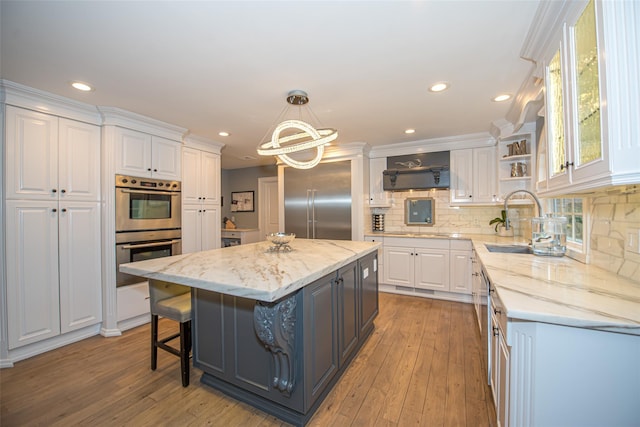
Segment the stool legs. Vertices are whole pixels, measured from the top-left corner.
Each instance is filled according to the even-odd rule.
[[[151,315],[151,370],[156,370],[157,366],[157,353],[158,331],[158,315]]]
[[[159,315],[151,315],[151,370],[156,370],[157,366],[157,351],[159,347],[179,357],[181,362],[181,369],[182,385],[185,387],[189,385],[189,376],[190,354],[192,346],[191,329],[191,320],[180,323],[180,333],[176,334],[158,341],[158,331]],[[174,349],[165,343],[179,336],[180,340],[180,349]]]
[[[183,387],[189,386],[189,356],[191,349],[191,320],[180,324],[180,353],[181,365],[182,383]]]

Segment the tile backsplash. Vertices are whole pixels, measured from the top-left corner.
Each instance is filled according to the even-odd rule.
[[[616,187],[583,197],[589,213],[589,226],[586,231],[587,245],[587,262],[640,283],[640,255],[632,252],[625,248],[625,243],[629,233],[640,228],[640,187],[636,186]],[[444,190],[394,192],[392,196],[393,201],[390,208],[371,208],[365,222],[367,231],[371,230],[371,213],[385,213],[385,232],[426,233],[495,234],[494,227],[489,225],[490,220],[500,215],[503,206],[473,206],[453,207],[449,205],[449,190]],[[404,225],[404,200],[410,197],[431,197],[436,201],[435,225],[428,227]],[[535,213],[532,205],[525,206],[510,206],[509,213],[516,236],[530,236],[530,226],[528,221]]]
[[[621,188],[615,188],[590,195],[584,199],[588,202],[589,220],[588,240],[589,244],[589,263],[633,280],[640,283],[640,255],[629,250],[625,246],[629,234],[635,230],[635,238],[637,239],[640,226],[640,186],[629,186]]]
[[[385,232],[432,233],[449,233],[494,234],[494,226],[489,225],[490,220],[501,215],[502,206],[475,206],[453,207],[449,205],[450,201],[449,190],[428,190],[424,191],[418,191],[396,192],[392,193],[393,204],[388,208],[372,208],[369,213],[385,213]],[[432,197],[435,202],[435,224],[431,226],[406,226],[404,219],[404,199],[412,197]],[[510,206],[509,213],[516,234],[521,233],[520,223],[519,219],[530,218],[533,211],[532,206],[516,207]],[[371,215],[367,215],[367,230],[371,231]]]

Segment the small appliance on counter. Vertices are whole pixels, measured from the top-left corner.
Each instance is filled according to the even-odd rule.
[[[553,217],[548,215],[544,217],[538,217],[532,218],[532,250],[535,255],[550,256],[556,256],[560,257],[565,255],[566,249],[566,241],[567,217]]]
[[[385,215],[383,214],[372,214],[372,231],[384,231],[384,219]]]

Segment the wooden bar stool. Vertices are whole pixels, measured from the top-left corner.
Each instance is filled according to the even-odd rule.
[[[149,280],[151,323],[151,369],[156,371],[157,363],[157,349],[160,348],[179,357],[181,361],[182,387],[189,386],[189,360],[191,348],[191,287],[155,280]],[[159,316],[173,320],[180,323],[180,332],[158,341],[158,322]],[[170,340],[180,337],[180,349],[167,345]]]

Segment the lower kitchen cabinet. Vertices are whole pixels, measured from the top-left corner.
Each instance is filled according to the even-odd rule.
[[[416,288],[440,290],[449,290],[449,239],[419,239],[385,238],[384,255],[385,272],[384,283],[411,288]]]
[[[438,238],[413,238],[391,237],[385,236],[384,240],[383,251],[381,290],[396,293],[460,301],[471,302],[471,241],[465,240]]]
[[[349,364],[373,329],[373,321],[378,312],[377,285],[377,253],[371,253],[305,286],[297,292],[274,303],[257,303],[261,307],[274,308],[286,319],[282,326],[292,328],[283,333],[287,338],[280,337],[276,346],[286,341],[286,348],[277,354],[270,352],[260,340],[256,332],[254,320],[255,300],[225,295],[216,292],[193,289],[194,320],[193,325],[194,342],[193,359],[194,366],[204,371],[202,382],[225,391],[242,400],[246,401],[297,425],[296,417],[314,410]],[[291,380],[292,389],[284,394],[273,381],[274,376]]]
[[[496,292],[491,291],[491,384],[499,427],[561,426],[565,427],[637,425],[640,405],[640,370],[637,365],[640,354],[640,336],[508,318]]]
[[[8,338],[10,350],[100,323],[102,319],[102,309],[100,215],[100,203],[44,201],[8,200],[6,204],[6,253]]]

